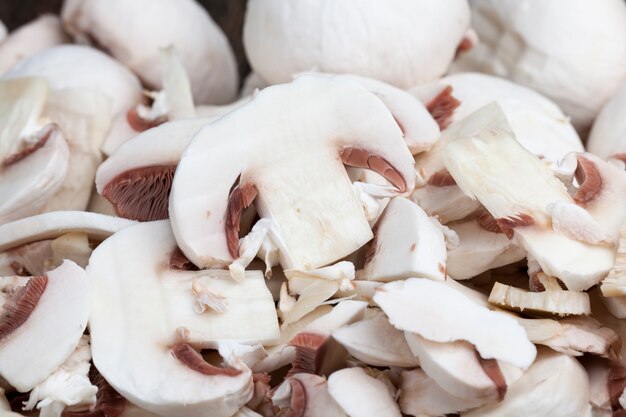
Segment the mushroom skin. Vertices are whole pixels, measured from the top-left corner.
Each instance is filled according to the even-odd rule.
[[[249,2],[244,25],[244,44],[248,58],[254,71],[263,80],[271,84],[288,82],[295,73],[312,70],[331,73],[348,73],[377,79],[405,89],[437,78],[445,73],[469,27],[469,8],[466,0],[456,0],[445,2],[394,0],[383,3],[370,0],[353,1],[349,5],[338,3],[332,0],[316,1],[311,0],[288,4],[280,0],[254,0]],[[430,65],[418,65],[415,63],[428,61]],[[433,33],[439,33],[437,37],[427,36]],[[376,32],[380,36],[369,36]],[[360,19],[354,19],[355,13]],[[345,23],[350,22],[349,28]]]
[[[623,116],[626,112],[626,85],[623,85],[617,92],[602,108],[595,120],[587,141],[587,149],[593,153],[604,159],[615,158],[626,162],[626,140],[623,139],[626,134],[626,121]]]
[[[136,73],[148,87],[154,90],[161,90],[161,71],[159,49],[174,45],[179,53],[190,80],[194,99],[197,104],[226,104],[235,98],[238,85],[238,75],[234,54],[224,34],[205,9],[193,0],[137,0],[130,2],[123,0],[65,0],[62,11],[62,19],[69,32],[78,38],[90,42],[106,51]],[[129,33],[129,26],[134,29]]]
[[[472,22],[481,41],[472,51],[461,55],[455,66],[455,71],[479,71],[510,79],[533,89],[553,99],[573,121],[574,125],[581,131],[588,129],[602,106],[615,93],[622,83],[626,72],[626,6],[619,0],[596,1],[592,0],[569,1],[560,0],[547,3],[540,0],[479,0],[472,2]],[[580,25],[603,29],[585,33],[579,31]]]

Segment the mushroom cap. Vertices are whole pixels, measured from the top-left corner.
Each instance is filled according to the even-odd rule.
[[[626,114],[626,85],[623,85],[617,92],[602,108],[595,120],[587,142],[587,149],[591,152],[605,159],[616,157],[623,160],[626,156],[626,140],[623,139],[626,135],[626,119],[623,114]]]
[[[224,104],[234,100],[238,85],[238,74],[234,54],[224,34],[205,9],[194,0],[136,0],[129,2],[125,0],[66,0],[62,12],[62,18],[71,33],[91,39],[125,65],[137,73],[147,86],[153,89],[161,89],[161,70],[159,49],[173,45],[178,51],[191,83],[194,100],[199,104]]]
[[[353,252],[372,238],[372,232],[342,162],[378,170],[403,194],[414,187],[413,159],[403,140],[399,127],[381,100],[357,84],[342,79],[302,76],[291,83],[269,87],[260,92],[248,103],[201,129],[184,152],[175,174],[170,198],[169,213],[178,244],[187,257],[199,266],[230,264],[237,255],[233,253],[232,230],[226,230],[233,214],[230,210],[240,204],[243,208],[251,203],[247,200],[251,190],[256,197],[255,206],[261,218],[269,218],[274,221],[282,239],[281,264],[284,268],[306,270],[328,265]],[[229,193],[239,177],[237,192]],[[210,189],[198,186],[204,183],[212,183]]]
[[[554,100],[573,121],[575,126],[582,129],[588,128],[603,104],[612,96],[622,83],[626,72],[626,7],[621,0],[596,1],[592,0],[580,0],[576,1],[560,0],[547,3],[541,0],[481,0],[472,2],[472,22],[481,41],[474,49],[459,58],[457,69],[468,71],[480,71],[503,77],[527,86]],[[579,31],[582,26],[602,29],[589,32]]]
[[[254,71],[264,80],[272,84],[288,82],[293,74],[303,71],[314,70],[332,73],[348,73],[374,78],[404,88],[435,79],[444,74],[453,58],[456,50],[469,26],[469,8],[466,0],[439,2],[404,0],[393,0],[382,3],[370,0],[359,0],[344,4],[332,0],[314,1],[302,1],[292,4],[287,4],[280,0],[252,0],[248,5],[244,28],[244,44],[248,58]]]

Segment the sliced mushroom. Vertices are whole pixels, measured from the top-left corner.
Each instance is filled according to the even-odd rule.
[[[398,281],[386,284],[377,290],[374,299],[389,318],[391,324],[400,330],[415,333],[430,341],[441,343],[457,341],[466,341],[474,345],[483,359],[498,359],[525,370],[533,362],[536,352],[534,345],[529,341],[523,328],[512,318],[499,312],[492,311],[480,305],[459,291],[446,284],[425,279],[412,278],[404,281]],[[478,326],[483,327],[479,333],[473,330]],[[450,307],[442,309],[442,304]]]
[[[329,393],[328,388],[328,383],[324,377],[311,374],[299,373],[287,377],[283,383],[277,388],[272,398],[273,403],[280,409],[286,410],[284,415],[288,415],[314,417],[346,417],[346,414]]]
[[[400,195],[409,192],[414,184],[413,161],[395,121],[382,102],[362,87],[345,80],[303,76],[291,83],[267,88],[258,94],[252,101],[200,130],[187,148],[176,171],[170,198],[169,214],[178,243],[185,255],[200,267],[227,265],[240,256],[237,233],[241,211],[255,200],[255,206],[267,232],[280,249],[280,262],[284,269],[310,270],[332,263],[353,252],[372,238],[372,232],[342,164],[369,168],[384,175]],[[212,183],[210,190],[198,189],[200,183]],[[298,131],[285,131],[285,126],[291,126]],[[286,175],[298,171],[298,176]]]
[[[446,166],[464,193],[479,200],[496,220],[501,230],[526,250],[539,264],[545,273],[562,280],[568,289],[578,291],[586,289],[600,281],[608,272],[614,262],[614,251],[603,242],[594,242],[589,238],[589,232],[603,229],[583,208],[578,206],[565,187],[540,160],[524,149],[517,141],[498,105],[493,103],[446,130],[448,139],[443,152],[443,158]],[[552,209],[563,204],[573,215],[564,215]],[[561,220],[560,228],[553,227],[556,219]],[[585,231],[583,238],[574,231]]]
[[[158,49],[170,45],[174,45],[181,55],[182,61],[191,81],[193,95],[196,102],[203,104],[209,103],[222,104],[234,99],[238,83],[238,76],[234,54],[224,34],[202,7],[193,0],[181,0],[176,2],[148,0],[129,2],[122,0],[65,0],[62,12],[62,18],[69,32],[79,39],[85,40],[105,50],[139,75],[142,80],[149,88],[160,90],[161,78]],[[125,28],[134,27],[132,34]],[[136,16],[142,16],[139,22]]]
[[[0,74],[4,73],[21,60],[46,49],[51,47],[69,42],[69,39],[63,30],[60,20],[56,15],[49,14],[45,14],[11,32],[7,38],[0,45]]]
[[[595,120],[587,142],[587,149],[591,152],[605,159],[614,158],[622,161],[626,160],[626,143],[623,138],[626,133],[626,124],[623,115],[626,110],[626,86],[622,86],[617,92],[602,108]]]
[[[86,327],[90,306],[91,281],[83,269],[70,261],[65,261],[62,265],[44,275],[30,278],[26,284],[16,289],[4,304],[2,318],[0,322],[0,375],[20,392],[27,392],[43,381],[59,367],[75,349]]]
[[[620,233],[620,237],[614,264],[606,277],[602,282],[600,286],[603,296],[608,297],[621,297],[626,296],[626,228],[623,228]]]
[[[392,396],[383,382],[369,375],[361,368],[347,368],[335,372],[328,378],[328,390],[331,396],[348,415],[352,417],[400,417],[401,413],[395,400]]]
[[[244,28],[244,44],[248,58],[254,71],[264,80],[271,84],[289,82],[292,74],[312,69],[332,73],[349,73],[379,79],[404,89],[439,77],[445,73],[469,27],[469,13],[467,1],[461,0],[439,4],[401,0],[383,4],[360,1],[347,8],[333,1],[318,2],[286,8],[280,0],[253,0],[248,6]],[[351,26],[340,30],[336,23],[349,21]],[[417,62],[428,62],[428,65],[416,65]],[[376,36],[364,36],[373,33],[380,34]],[[355,13],[361,18],[354,20]],[[441,35],[433,37],[433,32]]]
[[[388,282],[413,277],[423,277],[441,281],[446,280],[446,241],[441,228],[436,219],[431,218],[416,204],[405,198],[397,197],[391,200],[377,224],[375,230],[375,236],[368,251],[366,262],[360,279]]]
[[[87,271],[94,281],[93,306],[90,319],[93,362],[105,379],[122,395],[146,410],[165,416],[231,416],[251,398],[253,385],[251,370],[229,349],[219,350],[226,367],[205,362],[196,348],[216,348],[218,342],[261,343],[280,338],[273,300],[260,271],[249,271],[242,282],[232,281],[227,270],[189,271],[178,269],[170,260],[177,247],[167,221],[140,223],[120,231],[104,242],[93,252]],[[195,298],[193,287],[197,281],[227,299],[229,308],[223,313],[210,310],[200,314],[194,310]],[[121,356],[130,360],[124,367],[118,366]]]

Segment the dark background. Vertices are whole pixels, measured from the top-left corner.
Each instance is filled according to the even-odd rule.
[[[239,66],[239,71],[243,78],[250,70],[245,59],[242,43],[242,31],[246,0],[196,0],[208,10],[212,17],[222,29],[228,37],[235,52]],[[0,0],[0,19],[7,27],[7,29],[12,30],[34,19],[40,15],[46,13],[53,13],[58,14],[61,8],[63,0]]]

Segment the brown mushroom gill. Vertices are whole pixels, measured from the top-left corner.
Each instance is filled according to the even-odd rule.
[[[24,323],[29,317],[37,305],[47,286],[48,282],[48,277],[44,275],[42,276],[32,277],[27,284],[19,288],[13,292],[3,306],[2,316],[0,319],[0,341],[9,335]]]
[[[235,259],[239,257],[239,232],[241,216],[245,208],[249,207],[256,197],[258,192],[256,186],[251,183],[244,183],[236,186],[232,191],[229,197],[225,217],[225,229],[229,253]]]
[[[189,368],[204,375],[213,376],[219,375],[224,376],[236,376],[240,374],[240,370],[232,368],[222,368],[211,364],[205,361],[201,354],[190,345],[186,343],[178,342],[169,349],[173,356]]]
[[[326,344],[328,337],[319,334],[311,333],[300,333],[288,344],[296,348],[296,352],[292,367],[288,373],[289,376],[299,373],[304,373],[317,374],[320,372],[322,363],[326,352]]]
[[[599,171],[595,163],[582,156],[577,156],[578,165],[575,172],[576,178],[580,185],[577,191],[573,197],[574,200],[577,204],[582,205],[587,203],[594,199],[601,190],[602,186],[602,179]]]
[[[454,112],[461,104],[452,94],[452,86],[447,86],[434,98],[426,105],[427,109],[442,130],[446,129],[451,123],[451,119]]]
[[[348,147],[340,150],[340,158],[345,165],[361,168],[368,168],[381,175],[402,193],[406,191],[406,183],[400,172],[384,159],[363,149]]]
[[[431,175],[427,182],[428,185],[436,187],[443,187],[456,185],[456,182],[450,173],[445,169],[436,172]]]
[[[506,218],[499,218],[495,220],[497,224],[501,230],[509,239],[513,239],[514,229],[517,227],[522,227],[531,226],[535,224],[535,219],[531,216],[522,212],[517,214]]]
[[[176,165],[161,165],[139,168],[127,171],[117,176],[105,186],[102,192],[102,196],[111,202],[119,216],[133,220],[148,221],[168,219],[168,201]]]
[[[178,247],[172,251],[170,255],[169,261],[169,265],[170,269],[184,271],[197,271],[198,269],[182,252]]]
[[[483,210],[476,218],[478,225],[483,229],[490,232],[495,233],[503,233],[503,232],[499,225],[497,221],[487,210]]]
[[[113,388],[102,376],[92,364],[89,374],[89,378],[92,384],[97,386],[98,390],[96,396],[96,403],[92,410],[76,412],[66,411],[62,412],[62,417],[118,417],[123,414],[127,403],[126,399]]]
[[[147,130],[158,126],[168,121],[166,116],[162,116],[155,119],[146,119],[141,117],[135,108],[127,112],[126,117],[127,121],[131,128],[137,132],[142,132]]]
[[[494,359],[485,359],[481,357],[477,350],[476,352],[476,356],[480,365],[485,373],[493,382],[496,385],[498,393],[498,398],[500,401],[504,399],[507,391],[507,386],[506,381],[499,366],[497,361]]]
[[[49,126],[45,131],[41,138],[35,143],[31,145],[26,147],[19,151],[7,157],[2,163],[2,167],[8,167],[17,163],[21,161],[27,157],[43,147],[47,142],[53,132],[54,128]]]

